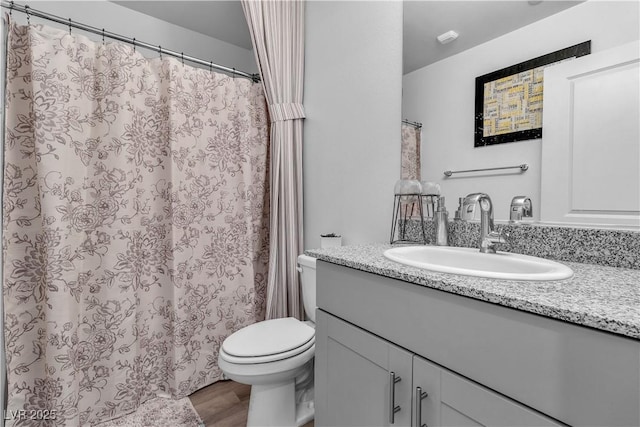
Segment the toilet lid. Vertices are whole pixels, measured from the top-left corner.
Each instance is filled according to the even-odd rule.
[[[310,340],[314,338],[315,330],[299,320],[291,318],[286,318],[267,320],[250,325],[238,331],[226,338],[222,345],[222,349],[229,355],[239,357],[247,357],[251,358],[256,357],[274,355],[290,351],[307,344]]]
[[[224,361],[238,365],[255,365],[265,363],[275,362],[300,356],[302,356],[310,351],[313,353],[315,352],[315,337],[312,337],[311,339],[301,346],[285,352],[263,356],[251,357],[240,357],[227,354],[222,347],[220,350],[219,357]]]

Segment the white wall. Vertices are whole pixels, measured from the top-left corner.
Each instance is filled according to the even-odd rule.
[[[252,50],[246,49],[152,17],[105,0],[95,0],[91,1],[16,1],[16,3],[27,4],[32,8],[68,19],[116,33],[152,44],[204,60],[251,73],[257,73],[257,68]],[[44,24],[57,27],[64,27],[49,21],[33,17],[30,22]],[[26,23],[25,15],[21,13],[12,13],[16,20],[21,23]],[[94,40],[100,40],[99,36],[73,29],[88,36]],[[144,56],[151,57],[157,56],[158,53],[147,51]]]
[[[516,195],[529,195],[534,203],[534,219],[539,219],[541,139],[474,148],[474,119],[475,77],[528,60],[590,39],[593,53],[638,39],[640,31],[640,14],[638,1],[602,1],[590,0],[579,5],[444,60],[405,75],[403,79],[403,117],[423,123],[422,156],[422,179],[441,183],[443,194],[447,196],[447,207],[451,214],[457,207],[457,198],[478,191],[488,193],[494,202],[496,220],[507,220],[511,198]],[[465,177],[444,179],[443,171],[514,165],[528,163],[530,169],[522,175],[518,172],[506,175],[496,174],[469,174]]]
[[[358,1],[309,1],[306,5],[306,35],[304,103],[306,112],[303,149],[305,248],[320,247],[320,234],[334,232],[343,235],[343,244],[351,244],[389,240],[393,202],[393,187],[400,174],[400,141],[402,62],[402,3],[395,1],[364,2]]]

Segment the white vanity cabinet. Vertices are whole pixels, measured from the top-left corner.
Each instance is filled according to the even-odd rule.
[[[412,354],[378,337],[318,310],[316,318],[316,329],[320,334],[316,334],[316,411],[315,426],[411,426]],[[391,421],[392,408],[397,408],[393,415],[393,425]],[[317,398],[318,391],[324,394],[321,399]],[[318,381],[322,384],[318,390]]]
[[[316,426],[417,426],[417,386],[429,394],[420,403],[422,423],[430,427],[471,425],[522,426],[565,425],[640,426],[640,341],[385,277],[318,260],[317,269],[316,375]],[[390,371],[402,379],[395,384],[393,401]],[[390,416],[391,407],[400,407],[391,425]]]
[[[436,365],[418,356],[414,356],[413,362],[414,410],[414,426],[425,425],[430,427],[445,426],[533,426],[559,426],[564,425],[534,411],[529,408]],[[428,393],[418,400],[418,386],[422,393]]]
[[[317,317],[316,352],[316,426],[325,426],[439,426],[562,426],[530,409],[434,364],[359,328],[322,311],[318,311]]]

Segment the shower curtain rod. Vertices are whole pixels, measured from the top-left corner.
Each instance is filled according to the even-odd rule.
[[[401,122],[415,127],[418,129],[419,129],[422,127],[422,123],[416,122],[412,122],[406,119],[405,119]]]
[[[177,58],[184,62],[187,61],[231,74],[237,76],[248,78],[255,82],[261,81],[259,74],[248,73],[200,59],[178,52],[165,49],[158,45],[158,46],[131,38],[126,37],[119,34],[107,31],[71,20],[70,18],[66,20],[58,16],[49,13],[34,9],[27,5],[23,6],[10,2],[2,1],[1,6],[10,10],[25,13],[27,17],[34,16],[62,24],[66,26],[75,28],[105,37],[133,45],[134,48],[138,46],[156,52]]]

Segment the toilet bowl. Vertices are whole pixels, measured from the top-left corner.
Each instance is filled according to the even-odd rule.
[[[293,318],[287,318],[267,320],[250,325],[227,337],[220,348],[218,363],[225,376],[235,381],[252,386],[251,392],[247,426],[300,426],[313,419],[314,412],[313,399],[313,361],[315,350],[315,259],[301,254],[298,258],[298,269],[301,273],[302,293],[305,311],[309,320],[303,322]]]

